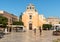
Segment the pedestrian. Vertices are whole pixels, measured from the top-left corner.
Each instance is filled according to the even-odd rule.
[[[42,34],[42,30],[40,26],[39,28],[40,36]]]
[[[34,33],[36,36],[36,28],[34,28]]]

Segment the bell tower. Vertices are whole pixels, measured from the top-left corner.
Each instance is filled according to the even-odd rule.
[[[27,7],[26,10],[36,11],[35,6],[34,5],[30,3]]]

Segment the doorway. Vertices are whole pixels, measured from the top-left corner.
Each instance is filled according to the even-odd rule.
[[[32,23],[29,23],[29,30],[32,30]]]

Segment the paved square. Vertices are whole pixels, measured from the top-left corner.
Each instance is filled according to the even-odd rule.
[[[60,38],[60,36],[54,36],[52,35],[52,31],[51,30],[49,31],[43,31],[41,36],[38,30],[35,36],[34,31],[21,32],[14,32],[10,34],[4,36],[4,38],[0,39],[0,42],[52,42],[52,40],[59,38]]]

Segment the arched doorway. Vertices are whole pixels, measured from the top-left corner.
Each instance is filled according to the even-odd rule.
[[[32,30],[32,23],[29,23],[29,30]]]

